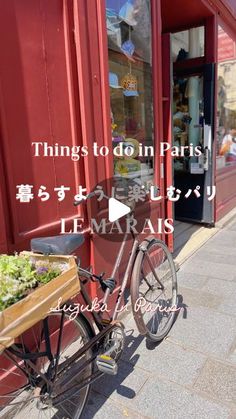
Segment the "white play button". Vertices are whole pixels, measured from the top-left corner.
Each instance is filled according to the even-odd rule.
[[[108,208],[109,212],[109,221],[112,222],[113,222],[128,214],[131,210],[130,207],[122,203],[114,198],[110,198],[109,200],[109,204]]]

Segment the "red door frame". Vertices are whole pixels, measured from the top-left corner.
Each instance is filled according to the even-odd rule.
[[[164,140],[172,144],[173,133],[172,130],[172,109],[171,86],[171,76],[172,78],[171,69],[171,44],[170,33],[163,33],[162,38],[163,75],[163,110],[164,132]],[[181,69],[185,70],[208,63],[216,63],[216,53],[217,55],[216,46],[216,15],[214,14],[205,20],[205,56],[200,58],[186,60],[175,64],[179,71]],[[166,186],[173,184],[173,161],[170,153],[166,153],[165,168],[166,166],[165,175]],[[166,200],[166,212],[168,217],[173,218],[173,204]],[[213,180],[216,176],[215,163],[216,145],[214,141],[213,146]],[[172,250],[174,246],[173,237],[169,236],[168,239],[168,244]],[[180,29],[181,31],[189,29],[192,27],[187,26]],[[216,128],[214,123],[214,138],[216,138]],[[214,207],[214,213],[215,211],[215,202],[211,202]],[[215,113],[214,120],[216,120],[216,105],[215,108]],[[215,104],[217,100],[216,93],[215,93]]]
[[[172,74],[171,67],[171,34],[167,33],[162,35],[162,55],[163,77],[163,96],[162,100],[163,106],[163,140],[168,142],[172,146],[173,131],[172,122],[172,100],[171,96],[172,92],[171,83]],[[173,161],[170,153],[166,153],[164,165],[165,165],[165,186],[168,187],[173,185]],[[174,219],[173,203],[166,198],[166,213],[168,218]],[[167,240],[168,245],[172,252],[174,249],[174,239],[173,235],[168,235]]]
[[[162,50],[161,19],[161,0],[155,1],[156,0],[151,0],[152,20],[152,39],[153,61],[153,89],[154,115],[154,134],[156,151],[155,155],[154,168],[156,168],[154,176],[154,184],[160,186],[160,194],[162,198],[158,204],[162,218],[170,218],[166,212],[165,203],[165,173],[164,158],[160,156],[160,144],[163,139],[163,126],[162,87]],[[169,246],[171,243],[172,234],[166,236],[163,232],[162,238]],[[152,203],[153,210],[155,208],[154,202]]]
[[[220,220],[223,217],[228,213],[235,207],[236,203],[236,189],[235,185],[236,171],[236,166],[229,166],[223,168],[216,171],[216,187],[218,192],[217,196],[216,205],[216,221]],[[218,25],[220,25],[226,32],[236,43],[236,37],[235,26],[233,29],[228,19],[226,20],[221,16],[217,16],[216,23],[216,63],[217,61],[216,70],[216,119],[217,117],[217,86],[218,78],[217,74],[218,66]]]
[[[111,146],[110,112],[110,96],[108,78],[109,69],[108,66],[108,50],[106,26],[105,5],[105,0],[93,0],[89,2],[74,1],[75,29],[75,33],[77,56],[77,62],[80,91],[82,133],[84,143],[91,146],[91,141],[95,140],[101,145],[103,144]],[[162,113],[161,100],[162,96],[161,73],[161,18],[160,1],[152,0],[153,53],[153,77],[155,133],[155,141],[157,149],[157,153],[155,153],[155,167],[160,168],[159,150],[159,146],[162,135]],[[91,154],[86,161],[85,165],[86,185],[88,190],[102,178],[113,176],[113,169],[112,158],[108,159],[96,159]],[[161,192],[163,192],[164,178],[160,178],[160,173],[156,169],[154,182],[161,187]],[[157,206],[162,208],[161,213],[164,219],[164,198]],[[92,255],[96,254],[95,244],[91,241]],[[91,167],[96,168],[96,173],[91,173]],[[89,16],[88,20],[84,20],[84,16]],[[91,262],[95,264],[95,255]]]

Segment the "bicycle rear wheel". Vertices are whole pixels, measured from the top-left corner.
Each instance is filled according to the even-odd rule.
[[[55,386],[56,390],[49,396],[47,389],[44,390],[40,376],[24,364],[24,361],[19,361],[19,357],[13,356],[18,366],[17,368],[7,357],[8,365],[2,369],[0,365],[0,417],[5,419],[25,419],[29,417],[33,418],[78,419],[81,415],[89,393],[89,384],[78,391],[78,387],[92,374],[93,367],[92,362],[85,366],[79,375],[74,374],[85,362],[92,357],[92,349],[87,351],[82,357],[74,362],[68,370],[63,370],[63,366],[67,360],[71,358],[77,351],[93,337],[92,332],[83,317],[79,316],[71,321],[68,314],[60,312],[50,314],[47,319],[48,330],[50,338],[51,352],[54,357],[50,360],[46,357],[41,357],[34,361],[38,369],[41,373],[55,375]],[[22,353],[26,354],[30,352],[35,354],[45,351],[45,340],[43,330],[43,320],[31,329],[23,334],[19,339],[18,347]],[[65,382],[69,379],[70,375],[70,386],[71,390],[66,392],[66,397],[60,397],[60,391],[63,391],[57,385],[57,379],[63,378]],[[54,369],[58,344],[59,331],[62,325],[61,348],[57,373]],[[60,378],[60,370],[63,371],[62,375]]]
[[[151,237],[145,240],[140,247],[135,262],[132,274],[131,287],[131,297],[133,313],[139,332],[148,338],[153,341],[160,341],[167,335],[174,321],[175,316],[177,309],[177,280],[175,267],[171,253],[165,243],[160,240]]]

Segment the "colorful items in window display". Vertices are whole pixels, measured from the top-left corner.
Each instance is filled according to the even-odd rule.
[[[117,127],[117,125],[114,120],[114,116],[111,108],[110,113],[111,118],[111,122],[112,136],[113,134],[113,133]]]
[[[230,163],[231,162],[236,162],[236,129],[231,129],[229,133],[230,134],[225,135],[225,136],[223,139],[220,151],[219,155],[227,157],[226,158],[226,162]]]
[[[126,41],[122,44],[121,48],[122,52],[126,55],[128,59],[133,61],[134,63],[135,61],[132,56],[133,56],[135,49],[135,47],[132,41],[130,39]]]
[[[123,90],[124,95],[128,97],[135,96],[139,96],[137,88],[137,78],[130,72],[123,77],[123,78],[121,82],[121,86],[123,87],[124,91]]]
[[[118,89],[123,87],[119,85],[119,82],[117,74],[112,72],[109,72],[109,86],[112,88]]]
[[[136,139],[130,138],[126,138],[124,142],[122,142],[123,149],[123,153],[121,154],[124,154],[122,157],[116,157],[115,160],[115,174],[126,177],[124,176],[132,176],[132,177],[137,175],[138,174],[136,173],[141,171],[141,164],[139,160],[138,161],[139,149],[139,143]],[[133,154],[130,157],[125,155],[125,148],[129,148],[127,154]]]
[[[130,26],[135,26],[137,25],[137,21],[135,19],[135,15],[134,0],[128,0],[122,7],[119,12],[119,17]]]
[[[112,34],[113,26],[108,31],[109,81],[110,89],[111,119],[112,143],[113,151],[118,150],[122,150],[118,154],[113,153],[115,177],[119,178],[138,178],[142,179],[146,177],[152,178],[153,172],[153,157],[146,159],[139,157],[138,152],[135,148],[139,143],[152,144],[153,132],[153,123],[152,114],[153,110],[152,95],[152,84],[151,45],[151,5],[150,0],[106,0],[106,14],[110,24],[117,28],[119,25],[121,36],[121,45],[119,46]]]
[[[139,154],[139,143],[136,139],[132,138],[126,138],[125,141],[124,145],[124,149],[128,147],[133,149],[132,156],[133,158],[137,158]]]

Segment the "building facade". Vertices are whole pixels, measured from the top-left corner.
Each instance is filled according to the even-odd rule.
[[[37,236],[60,234],[62,218],[70,231],[74,217],[84,217],[86,241],[81,250],[84,265],[95,265],[97,270],[111,271],[117,250],[118,243],[103,243],[99,237],[90,238],[87,227],[92,205],[73,207],[73,198],[80,184],[89,190],[105,179],[121,173],[135,173],[144,181],[159,186],[160,200],[151,203],[151,217],[195,222],[205,225],[212,225],[235,206],[236,198],[236,27],[236,6],[234,0],[66,0],[25,0],[17,1],[9,0],[3,3],[0,19],[1,66],[0,107],[1,118],[0,189],[0,252],[9,252],[28,248],[30,239]],[[95,141],[101,148],[104,144],[111,149],[120,142],[136,147],[138,143],[145,147],[153,147],[155,153],[146,156],[134,155],[125,161],[110,154],[107,158],[95,157],[93,153],[73,161],[69,156],[55,157],[48,148],[48,158],[34,155],[34,142],[53,147],[68,146],[92,147]],[[16,199],[17,187],[27,185],[32,187],[33,198],[27,204]],[[180,199],[175,202],[167,199],[167,189],[171,186],[182,191]],[[69,187],[63,200],[58,200],[57,189],[63,185]],[[163,238],[173,250],[173,235],[162,234]],[[172,155],[173,148],[183,150],[182,154]],[[216,186],[216,198],[211,198]],[[91,293],[97,292],[92,283]],[[199,198],[193,191],[199,191]]]

